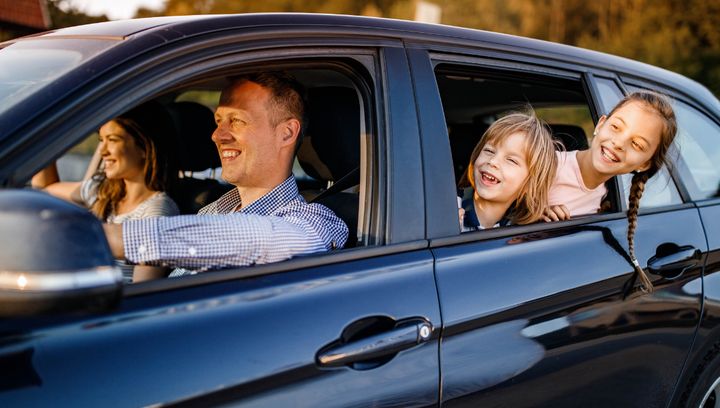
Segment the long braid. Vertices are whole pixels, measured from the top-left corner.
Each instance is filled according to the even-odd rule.
[[[629,254],[633,263],[636,274],[637,273],[641,283],[643,291],[649,293],[653,292],[653,285],[649,278],[638,262],[635,254],[634,239],[638,218],[638,212],[641,198],[643,194],[649,175],[648,171],[644,171],[633,175],[630,191],[627,215],[628,222],[627,235]]]

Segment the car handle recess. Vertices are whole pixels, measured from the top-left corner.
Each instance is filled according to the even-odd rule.
[[[667,255],[661,256],[653,256],[648,262],[648,269],[650,273],[661,276],[668,279],[674,279],[679,277],[687,270],[699,264],[701,258],[701,254],[699,250],[692,246],[676,247],[675,251]]]
[[[419,322],[415,322],[399,326],[391,330],[327,349],[320,352],[316,358],[320,367],[339,367],[389,356],[413,347],[430,339],[432,335],[432,326],[427,322],[423,321]]]

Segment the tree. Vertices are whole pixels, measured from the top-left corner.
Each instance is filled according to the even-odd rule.
[[[73,8],[67,0],[47,0],[47,5],[51,23],[51,28],[54,29],[78,25],[107,21],[108,19],[106,15],[98,16],[90,16],[79,11]]]

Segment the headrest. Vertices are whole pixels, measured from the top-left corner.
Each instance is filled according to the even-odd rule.
[[[580,150],[584,150],[588,148],[588,143],[586,135],[582,127],[576,125],[560,124],[548,124],[552,132],[555,139],[561,141],[564,146],[566,151]]]
[[[220,167],[220,161],[217,149],[211,138],[216,126],[213,113],[209,108],[199,103],[187,101],[174,102],[166,106],[175,124],[178,136],[177,161],[180,171],[202,171],[208,169]]]
[[[306,173],[316,179],[337,181],[359,166],[360,158],[360,106],[357,92],[353,88],[337,87],[321,87],[308,89],[307,124],[303,142],[298,152],[298,160]]]

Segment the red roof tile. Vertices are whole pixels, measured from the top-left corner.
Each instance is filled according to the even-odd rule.
[[[41,30],[47,30],[50,24],[46,5],[44,0],[0,0],[0,23],[10,23]]]

